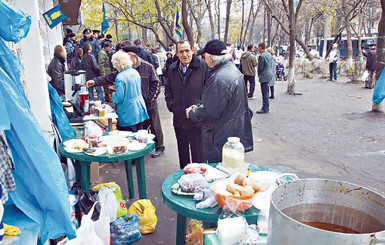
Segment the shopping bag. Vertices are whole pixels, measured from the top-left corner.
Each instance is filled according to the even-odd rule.
[[[367,70],[365,70],[361,78],[362,79],[360,80],[365,82],[367,79],[369,74]]]
[[[377,104],[380,104],[383,100],[385,97],[385,69],[383,69],[379,78],[376,83],[373,93],[372,101]]]
[[[91,218],[96,202],[92,207],[89,213],[83,216],[82,219],[81,226],[77,229],[76,234],[76,238],[69,241],[66,245],[82,245],[86,244],[99,245],[110,245],[110,225],[109,218],[101,208],[99,219],[94,222]]]
[[[119,218],[110,224],[111,236],[111,245],[115,245],[128,244],[132,243],[140,239],[142,236],[139,229],[139,216],[135,214],[129,214],[127,215]]]
[[[98,193],[97,200],[100,201],[101,206],[104,211],[109,218],[111,223],[117,219],[118,205],[116,197],[112,190],[104,186],[102,186]]]
[[[118,185],[114,182],[108,182],[110,183],[105,183],[97,185],[92,189],[95,190],[99,190],[104,186],[112,190],[115,195],[117,202],[118,206],[116,218],[118,218],[126,215],[127,213],[127,209],[125,205],[121,191],[120,186]]]
[[[129,215],[130,214],[136,214],[139,216],[140,220],[139,226],[141,234],[146,234],[151,233],[154,231],[157,224],[157,217],[155,214],[155,208],[152,204],[150,200],[146,199],[142,199],[133,203],[128,210]]]

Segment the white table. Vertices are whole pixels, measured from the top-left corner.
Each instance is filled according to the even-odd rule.
[[[112,129],[112,119],[117,119],[118,117],[118,115],[114,112],[110,113],[105,113],[105,115],[104,117],[100,117],[95,115],[86,115],[83,119],[83,121],[90,120],[109,119],[108,120],[108,131],[111,131]]]

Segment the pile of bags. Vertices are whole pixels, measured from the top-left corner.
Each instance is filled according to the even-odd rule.
[[[75,228],[77,228],[76,233],[77,237],[65,244],[72,245],[90,244],[97,245],[109,245],[128,244],[139,240],[143,234],[152,233],[155,229],[157,222],[157,218],[155,214],[155,209],[150,200],[144,199],[136,201],[127,209],[121,193],[120,186],[113,182],[96,185],[93,189],[97,194],[96,200],[91,194],[81,189],[77,189],[72,195],[77,195],[77,202],[71,210],[71,219]]]

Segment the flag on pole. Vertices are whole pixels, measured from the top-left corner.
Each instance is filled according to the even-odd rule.
[[[103,21],[101,26],[101,30],[102,34],[104,34],[108,31],[109,27],[109,24],[106,14],[104,3],[103,3],[102,7],[103,17]]]
[[[58,5],[44,13],[43,12],[43,16],[47,23],[51,29],[57,25],[63,20],[67,18],[63,12],[60,7],[60,5]]]
[[[177,35],[181,38],[182,38],[182,29],[180,25],[179,11],[177,10],[175,21],[175,31]]]

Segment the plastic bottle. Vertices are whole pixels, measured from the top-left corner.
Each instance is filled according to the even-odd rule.
[[[235,169],[236,168],[243,167],[244,165],[244,147],[240,141],[240,138],[236,137],[229,137],[228,140],[223,147],[222,152],[222,158],[223,166],[226,168],[231,168]]]

